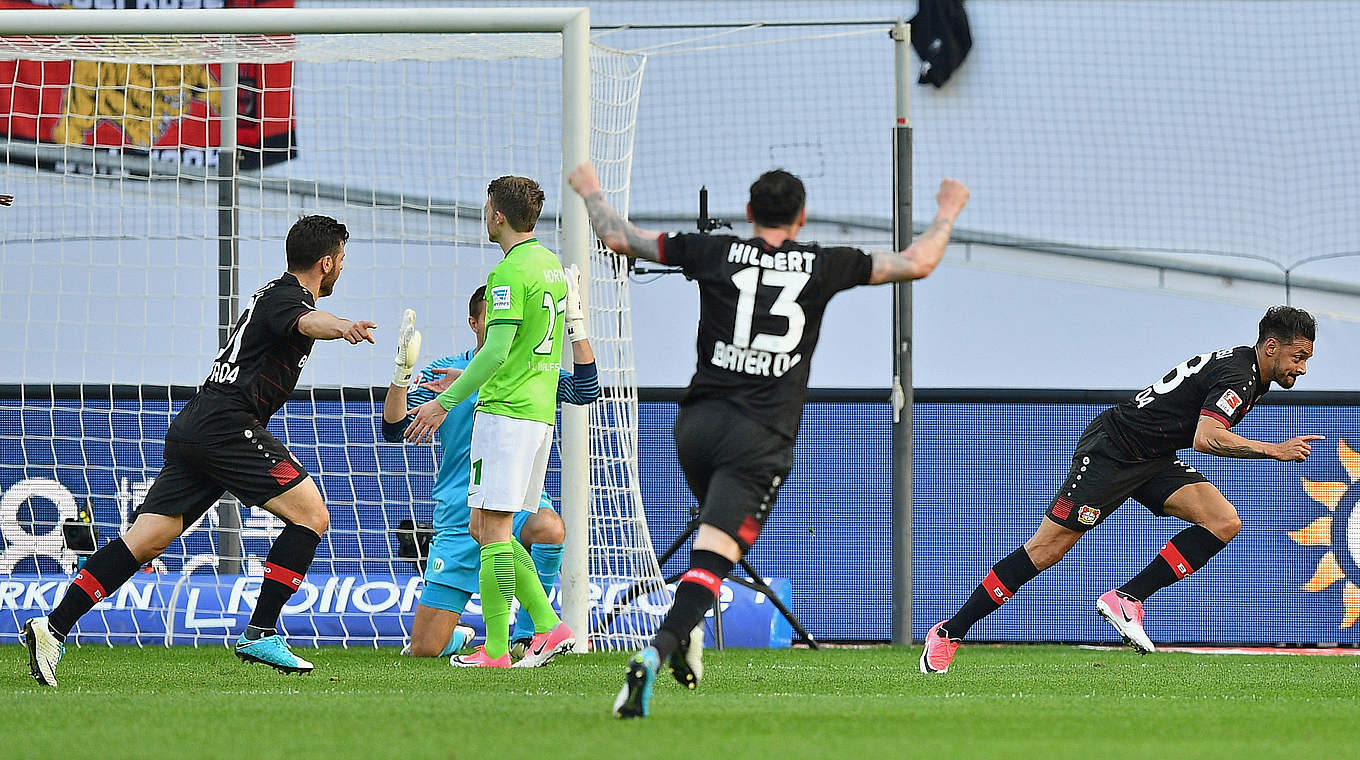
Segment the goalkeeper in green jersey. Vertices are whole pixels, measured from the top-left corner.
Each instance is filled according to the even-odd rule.
[[[512,535],[514,518],[519,511],[536,509],[542,489],[553,437],[567,295],[566,276],[557,256],[539,243],[532,233],[545,197],[537,183],[524,177],[504,176],[490,182],[484,217],[489,239],[500,245],[506,256],[491,272],[486,283],[486,335],[484,344],[454,383],[436,398],[419,406],[404,437],[417,444],[431,439],[452,407],[478,392],[471,444],[471,474],[468,490],[469,530],[480,546],[479,590],[488,639],[470,655],[452,657],[451,664],[470,667],[510,667],[508,623],[512,598],[518,598],[533,619],[535,634],[517,667],[538,667],[575,645],[575,634],[561,621],[549,603],[530,555]]]

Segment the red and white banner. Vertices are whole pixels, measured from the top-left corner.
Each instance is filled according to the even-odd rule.
[[[215,165],[220,141],[220,64],[178,65],[84,61],[0,61],[0,131],[14,141],[93,147],[149,156],[155,159]],[[292,108],[292,63],[238,64],[237,135],[241,169],[250,170],[287,160],[296,155],[295,124]],[[128,8],[219,8],[292,7],[294,0],[89,0],[69,2],[54,0],[0,0],[0,10],[66,7],[101,9]]]

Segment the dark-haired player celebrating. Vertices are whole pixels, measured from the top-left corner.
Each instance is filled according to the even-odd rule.
[[[316,340],[372,341],[373,322],[346,320],[315,308],[315,298],[330,295],[342,270],[348,233],[346,226],[327,216],[313,215],[298,219],[286,237],[287,271],[255,293],[211,367],[209,376],[168,427],[164,450],[164,463],[128,531],[91,556],[48,617],[31,618],[22,628],[33,676],[41,685],[56,686],[55,668],[64,651],[63,641],[80,617],[126,582],[144,564],[161,554],[228,491],[247,505],[259,505],[286,523],[266,558],[263,581],[249,625],[236,644],[235,653],[241,660],[266,664],[284,673],[309,673],[314,665],[294,654],[274,628],[285,602],[300,587],[330,518],[317,485],[294,456],[265,428],[270,418],[288,400]]]
[[[1100,596],[1096,608],[1138,653],[1155,650],[1143,627],[1144,603],[1149,596],[1200,569],[1237,534],[1242,524],[1233,505],[1199,472],[1175,457],[1184,448],[1224,457],[1302,462],[1310,455],[1310,443],[1324,436],[1302,435],[1277,444],[1250,440],[1230,431],[1274,383],[1291,389],[1312,355],[1316,321],[1306,311],[1286,306],[1271,307],[1260,321],[1256,346],[1242,346],[1192,356],[1128,400],[1101,413],[1088,425],[1077,444],[1069,473],[1030,540],[994,565],[953,618],[935,624],[928,632],[920,661],[922,673],[946,673],[962,638],[977,621],[999,608],[1024,584],[1061,559],[1089,529],[1100,523],[1131,497],[1159,516],[1174,516],[1192,524],[1170,539],[1149,565],[1125,584]]]
[[[598,239],[617,253],[680,267],[700,288],[700,315],[697,336],[698,364],[674,425],[677,453],[688,484],[701,507],[699,528],[691,554],[690,567],[678,584],[673,604],[652,643],[630,659],[626,679],[613,708],[617,717],[646,717],[657,670],[664,661],[681,684],[695,689],[702,673],[702,629],[695,630],[719,593],[721,581],[757,539],[792,464],[794,445],[806,397],[810,363],[827,303],[838,292],[859,285],[915,280],[929,275],[944,255],[954,221],[969,198],[962,183],[946,178],[937,193],[938,211],[934,221],[911,246],[900,252],[867,253],[850,247],[827,247],[795,240],[807,218],[803,183],[783,169],[764,173],[751,185],[747,212],[755,233],[749,238],[695,234],[667,235],[641,230],[619,216],[605,200],[594,167],[586,162],[570,173],[569,182],[584,199]]]

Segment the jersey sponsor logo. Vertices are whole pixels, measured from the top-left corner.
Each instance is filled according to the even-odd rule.
[[[1082,505],[1079,509],[1077,519],[1081,524],[1088,525],[1095,525],[1100,516],[1100,510],[1088,505]]]
[[[716,340],[711,361],[713,365],[726,370],[755,376],[780,377],[801,362],[801,354],[773,353],[754,349],[742,348]]]
[[[1214,353],[1214,359],[1218,360],[1230,358],[1236,349],[1230,348],[1224,348],[1226,349],[1221,349]]]
[[[309,355],[303,355],[299,360],[297,365],[300,371],[303,367],[304,368],[309,358]]]
[[[512,308],[511,288],[508,286],[498,286],[491,289],[489,293],[491,305],[492,309],[500,310]]]
[[[746,243],[736,242],[730,247],[727,260],[729,263],[744,264],[777,271],[801,272],[811,274],[818,254],[811,252],[794,250],[771,253],[764,253],[754,246]]]
[[[1216,406],[1227,415],[1231,416],[1243,402],[1242,398],[1232,389],[1227,389],[1216,402]]]

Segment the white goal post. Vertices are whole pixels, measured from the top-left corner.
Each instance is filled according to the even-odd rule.
[[[452,245],[459,274],[431,270],[427,291],[410,297],[423,303],[422,319],[452,304],[455,315],[477,278],[494,260],[477,246],[477,208],[483,199],[466,191],[451,201],[439,199],[444,178],[433,165],[408,186],[356,188],[355,184],[262,171],[245,176],[236,169],[242,147],[236,143],[236,64],[309,61],[350,71],[349,44],[382,35],[381,42],[361,43],[366,60],[431,62],[485,56],[497,60],[560,57],[560,101],[548,121],[561,121],[558,135],[539,135],[533,116],[552,86],[525,96],[519,123],[508,124],[476,166],[459,147],[459,179],[447,184],[467,188],[513,170],[495,163],[498,155],[511,156],[558,179],[555,190],[544,183],[557,219],[546,209],[540,227],[556,222],[555,247],[565,264],[576,264],[588,286],[583,291],[606,397],[591,407],[562,406],[560,494],[567,538],[561,575],[563,616],[578,634],[578,649],[635,647],[651,634],[668,599],[664,590],[615,610],[616,591],[640,580],[659,586],[660,573],[643,518],[637,480],[637,390],[632,358],[626,269],[593,241],[584,204],[567,186],[567,171],[585,159],[595,158],[612,202],[626,211],[632,140],[643,59],[591,45],[588,8],[513,8],[147,10],[30,10],[0,12],[0,65],[8,61],[144,61],[172,67],[187,63],[221,65],[219,81],[208,83],[207,101],[218,105],[204,120],[220,120],[219,153],[198,165],[182,158],[169,170],[153,148],[144,155],[5,138],[0,190],[18,195],[15,208],[1,210],[7,222],[0,229],[0,294],[9,306],[22,301],[30,325],[17,326],[26,317],[0,317],[0,328],[23,330],[23,359],[0,380],[17,393],[16,426],[0,428],[0,443],[21,442],[22,461],[0,460],[0,473],[29,482],[40,463],[61,489],[60,443],[78,436],[59,429],[61,386],[73,389],[77,412],[103,404],[116,417],[118,388],[133,385],[139,410],[153,409],[166,417],[178,408],[175,387],[200,382],[185,375],[196,364],[204,373],[213,350],[198,331],[182,351],[173,346],[161,357],[154,341],[165,320],[150,307],[129,326],[146,341],[141,356],[100,338],[92,305],[81,328],[87,354],[115,353],[106,377],[93,359],[62,357],[44,347],[44,336],[66,334],[71,328],[60,307],[45,312],[44,295],[63,300],[72,295],[63,285],[48,293],[35,285],[46,271],[42,259],[55,253],[62,263],[74,247],[66,235],[114,247],[125,270],[142,264],[179,287],[186,269],[203,264],[175,251],[167,262],[154,260],[162,250],[184,248],[192,233],[161,234],[151,216],[139,221],[133,209],[163,208],[177,230],[194,226],[173,218],[192,210],[223,215],[230,234],[208,225],[203,236],[219,256],[203,278],[221,284],[215,293],[198,294],[206,312],[218,314],[217,326],[234,322],[239,294],[263,283],[241,278],[243,249],[263,249],[281,262],[280,225],[300,212],[357,216],[351,231],[367,223],[373,251],[397,251],[398,263],[414,269],[435,258],[433,251]],[[356,393],[368,405],[380,405],[381,366],[389,362],[392,328],[373,351],[381,359],[350,359],[358,350],[318,362],[305,373],[298,391],[310,393],[305,414],[280,411],[282,429],[316,445],[323,493],[333,502],[326,485],[342,475],[325,469],[331,453],[367,473],[370,463],[380,502],[385,501],[392,473],[387,461],[415,462],[407,450],[357,454],[348,432],[356,417],[342,405]],[[360,574],[353,589],[374,585],[360,606],[374,607],[385,590],[365,580],[390,576],[397,599],[411,594],[399,587],[395,558],[374,554],[377,530],[365,522],[373,507],[351,479],[343,484],[354,491],[353,536],[341,532],[329,539],[332,572],[343,565]],[[414,278],[377,268],[371,286],[352,273],[337,286],[336,297],[351,308],[388,308]],[[68,503],[117,499],[122,520],[136,484],[127,493],[65,488],[74,498],[50,497],[60,518],[68,516]],[[36,434],[28,419],[51,419],[52,461],[29,457],[27,444]],[[235,506],[222,511],[221,531],[211,549],[213,568],[226,559],[233,528],[243,537],[251,528],[230,525]],[[379,630],[351,633],[341,618],[342,637],[315,632],[315,643],[394,643]],[[433,109],[410,132],[393,138],[420,150],[419,129],[433,134],[442,127]],[[92,469],[107,469],[102,481],[126,482],[127,465],[82,455]],[[413,500],[428,499],[428,472],[401,480],[399,491]],[[112,272],[116,312],[123,315],[139,294]],[[309,90],[299,83],[299,97],[348,102],[355,94],[343,88]],[[173,630],[177,605],[200,590],[175,586],[164,623]],[[11,542],[0,544],[0,571],[11,574],[21,561]],[[540,158],[521,159],[524,141],[531,137],[542,157],[560,152],[560,163],[548,168]],[[352,74],[355,88],[384,88],[380,76],[358,71]],[[55,198],[65,205],[65,220],[45,216],[34,209]],[[318,612],[334,596],[336,606],[349,590],[317,587]],[[430,346],[449,342],[443,334],[434,342],[426,329],[426,358],[452,352]],[[60,547],[48,552],[69,573],[75,557]],[[202,568],[185,548],[181,572],[185,578]],[[459,319],[445,315],[434,323],[462,336]],[[346,114],[338,114],[327,128],[350,135]],[[374,318],[381,326],[394,327],[396,314],[351,314]],[[508,89],[521,74],[518,63],[508,63]],[[396,518],[382,512],[381,533],[395,528]],[[413,73],[407,87],[434,88]],[[138,447],[154,446],[154,434],[142,432]],[[455,76],[451,88],[483,86]],[[115,429],[108,444],[116,460],[119,435]],[[157,462],[143,462],[139,469],[154,477]],[[98,284],[92,276],[88,299],[99,299]],[[338,443],[328,442],[330,425],[340,428]],[[439,91],[430,97],[454,100],[456,93]],[[90,258],[107,249],[89,243]],[[32,564],[40,577],[46,572],[36,556]],[[395,296],[378,281],[397,283]],[[48,392],[47,407],[31,398]],[[321,152],[317,145],[303,145],[296,150]],[[214,633],[192,642],[223,640]],[[240,573],[250,566],[239,553]],[[62,369],[73,365],[80,371],[65,375]],[[243,223],[252,227],[249,235],[238,231]],[[371,299],[363,301],[363,288],[371,288]],[[181,641],[168,629],[165,641]],[[486,85],[494,98],[505,92]],[[132,367],[125,377],[116,367]],[[109,388],[92,394],[91,386]]]

